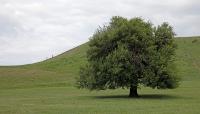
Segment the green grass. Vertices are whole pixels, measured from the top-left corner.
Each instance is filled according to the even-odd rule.
[[[129,91],[125,89],[110,90],[102,91],[89,91],[84,89],[80,90],[74,87],[75,79],[78,75],[79,67],[85,63],[86,57],[85,53],[88,48],[87,43],[51,59],[39,63],[21,66],[5,67],[0,67],[0,114],[76,114],[118,114],[116,113],[130,114],[196,114],[200,112],[200,90],[199,92],[200,84],[200,38],[195,37],[193,38],[177,38],[176,41],[178,45],[176,62],[178,75],[182,78],[179,88],[171,90],[160,90],[143,87],[139,90],[140,98],[136,99],[127,97]],[[198,40],[194,42],[195,38]]]

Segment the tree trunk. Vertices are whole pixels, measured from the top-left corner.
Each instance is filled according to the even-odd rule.
[[[137,91],[137,86],[131,86],[130,89],[129,97],[139,97]]]

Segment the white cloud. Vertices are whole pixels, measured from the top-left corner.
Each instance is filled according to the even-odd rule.
[[[151,20],[155,25],[159,24],[165,21],[169,22],[174,28],[176,33],[180,36],[185,36],[200,35],[200,21],[200,2],[197,0],[142,0],[86,0],[18,0],[0,0],[0,51],[1,49],[0,58],[0,64],[4,65],[19,64],[23,64],[35,62],[42,60],[53,55],[56,55],[69,49],[79,45],[89,40],[88,39],[93,33],[97,27],[102,25],[108,22],[111,17],[117,15],[124,16],[128,18],[140,16],[147,20]]]

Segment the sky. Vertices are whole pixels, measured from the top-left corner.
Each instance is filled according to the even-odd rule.
[[[112,16],[122,16],[128,18],[141,17],[147,21],[151,21],[155,26],[160,24],[163,22],[167,22],[172,25],[177,36],[195,36],[200,35],[200,0],[0,0],[0,65],[18,65],[34,63],[40,61],[50,58],[66,51],[88,41],[98,27],[107,24]]]

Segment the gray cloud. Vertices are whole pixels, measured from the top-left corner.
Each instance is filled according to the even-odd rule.
[[[151,20],[155,25],[157,25],[165,21],[169,22],[173,27],[178,36],[185,36],[200,35],[200,11],[200,2],[197,0],[141,0],[85,0],[23,0],[0,0],[0,51],[1,49],[0,58],[0,65],[24,64],[31,63],[43,60],[54,55],[56,55],[81,44],[88,41],[89,36],[90,38],[97,27],[107,23],[112,16],[118,15],[123,16],[129,18],[133,17],[138,16],[142,17],[147,20]]]

